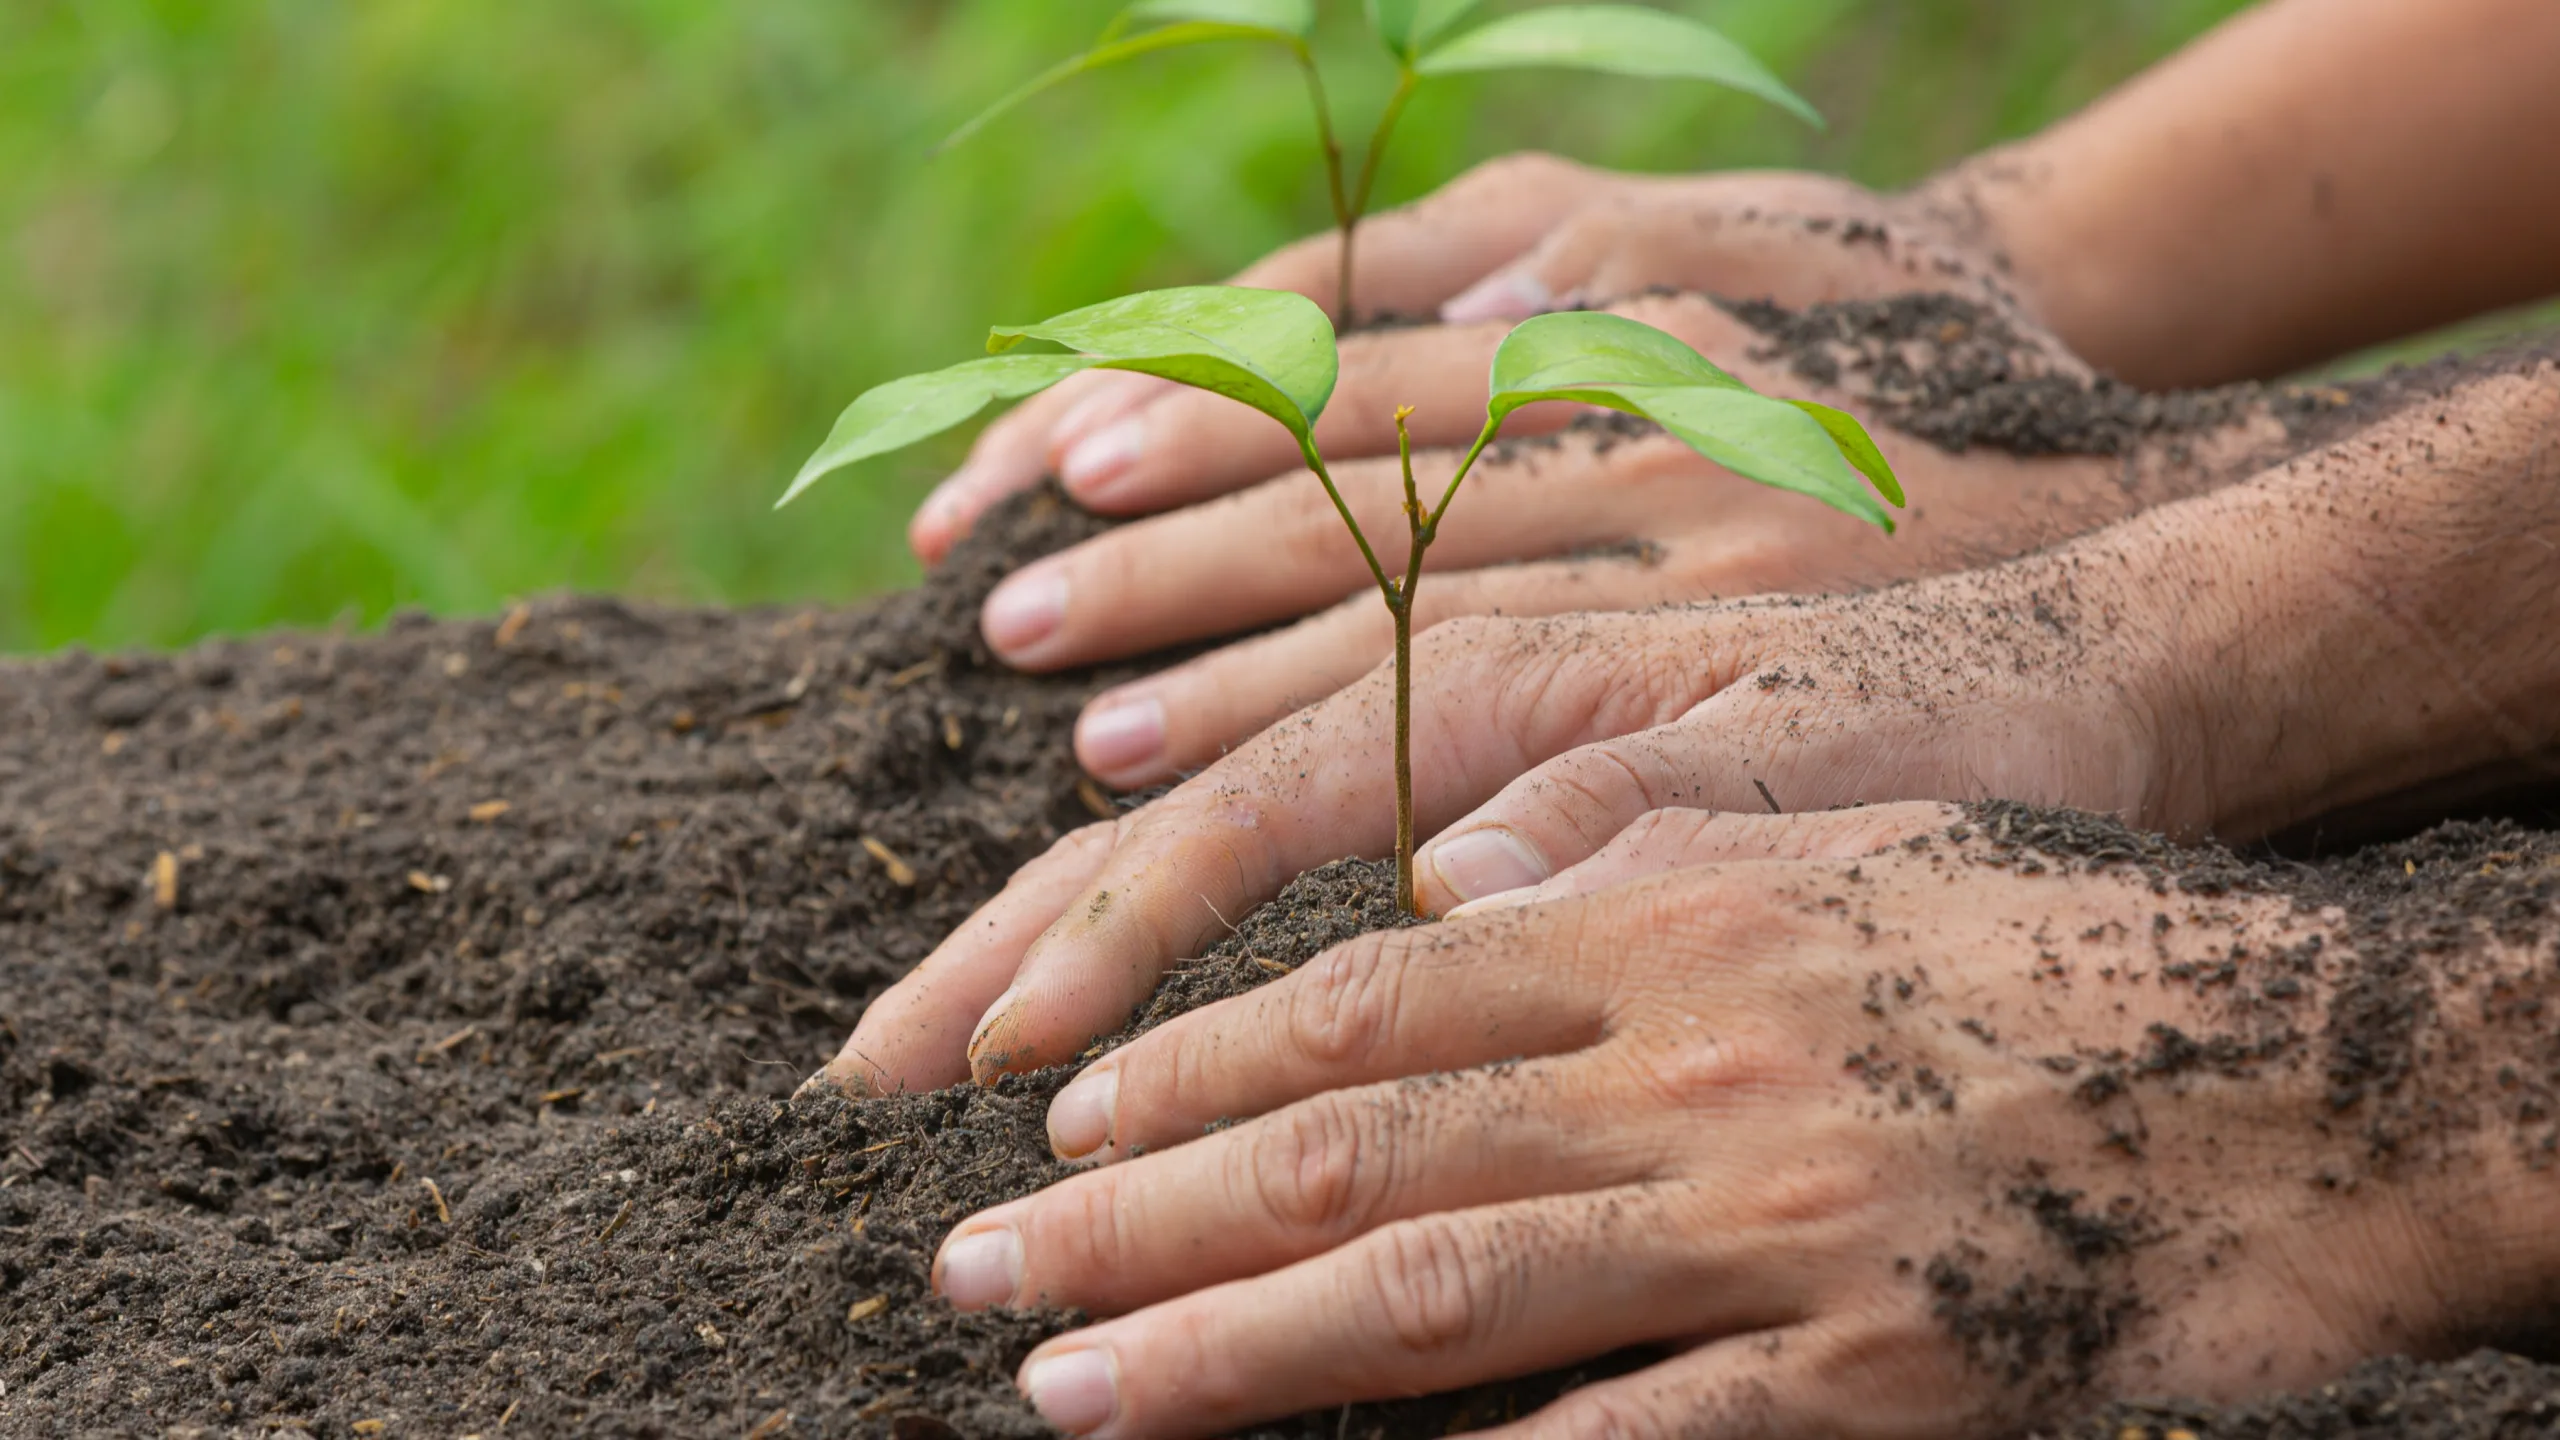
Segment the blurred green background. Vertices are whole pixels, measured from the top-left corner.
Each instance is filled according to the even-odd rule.
[[[843,404],[869,383],[973,354],[983,329],[1146,286],[1215,277],[1325,220],[1298,79],[1285,61],[1239,46],[1147,60],[1055,91],[943,159],[930,144],[984,101],[1091,37],[1113,0],[227,0],[11,0],[0,23],[0,649],[171,642],[278,622],[370,621],[400,604],[469,612],[560,585],[695,602],[850,596],[911,581],[902,519],[959,444],[876,463],[777,516],[770,501]],[[1888,186],[2070,110],[2239,7],[2235,0],[1726,0],[1691,4],[1794,81],[1835,123],[1821,136],[1749,101],[1677,84],[1529,75],[1443,82],[1417,99],[1381,184],[1385,203],[1412,198],[1477,159],[1531,145],[1633,169],[1809,164]],[[1357,131],[1389,81],[1346,0],[1323,0],[1337,111]]]

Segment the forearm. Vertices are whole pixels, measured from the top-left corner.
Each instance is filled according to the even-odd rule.
[[[1979,157],[1919,189],[1914,198],[2002,254],[2026,305],[2094,365],[2144,387],[2195,386],[2271,375],[2370,343],[2560,291],[2560,5],[2539,0],[2269,0],[2043,134]]]
[[[2252,837],[2313,814],[2502,762],[2560,763],[2560,363],[2547,359],[2474,381],[2248,483],[2168,507],[2086,544],[2088,556],[2123,576],[2130,596],[2121,640],[2141,654],[2131,665],[2163,720],[2166,824]]]

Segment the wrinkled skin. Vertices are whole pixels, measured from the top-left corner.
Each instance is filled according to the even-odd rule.
[[[2094,1100],[2075,1088],[2108,1054],[2140,1056],[2163,1024],[2197,1037],[2231,1031],[2227,998],[2163,978],[2162,965],[2244,955],[2243,990],[2318,958],[2315,976],[2279,1011],[2239,1022],[2240,1040],[2319,1029],[2327,986],[2351,959],[2324,918],[2277,898],[2162,896],[2140,875],[2024,865],[1965,839],[1951,809],[1912,805],[1785,820],[1665,811],[1624,835],[1543,903],[1350,942],[1261,990],[1177,1019],[1089,1067],[1051,1108],[1059,1152],[1115,1162],[965,1221],[942,1248],[936,1282],[957,1304],[1065,1304],[1116,1317],[1048,1342],[1026,1362],[1020,1383],[1049,1420],[1076,1435],[1182,1437],[1362,1398],[1434,1391],[1647,1343],[1671,1356],[1489,1433],[1507,1436],[1976,1435],[2051,1418],[2100,1390],[2231,1396],[2315,1381],[2380,1348],[2442,1354],[2515,1310],[2495,1257],[2550,1259],[2533,1212],[2549,1195],[2509,1144],[2454,1141],[2387,1179],[2373,1173],[2355,1127],[2330,1124],[2325,1071],[2299,1044],[2237,1070],[2144,1078]],[[2444,1092],[2479,1082],[2517,1036],[2489,1035]]]
[[[2148,828],[2247,837],[2340,804],[2538,753],[2560,708],[2560,650],[2550,638],[2560,506],[2548,472],[2560,426],[2560,368],[2496,375],[2251,478],[2013,563],[1841,598],[1754,600],[1630,613],[1450,620],[1417,636],[1414,724],[1422,907],[1433,913],[1540,882],[1597,852],[1638,816],[1664,808],[1797,812],[1906,799],[2011,798],[2113,812]],[[1304,869],[1391,845],[1391,676],[1375,673],[1261,734],[1139,812],[1064,838],[870,1008],[825,1077],[856,1089],[920,1089],[1067,1060],[1119,1026],[1169,966]]]

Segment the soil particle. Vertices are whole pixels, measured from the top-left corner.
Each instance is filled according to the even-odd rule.
[[[2545,1435],[2560,1431],[2560,1368],[2493,1351],[2481,1351],[2449,1364],[2430,1364],[2395,1356],[2366,1363],[2336,1382],[2308,1391],[2222,1409],[2175,1402],[2131,1402],[2109,1406],[2068,1429],[2043,1433],[2072,1440],[2386,1440],[2444,1440]]]
[[[1202,957],[1173,969],[1126,1029],[1098,1044],[1091,1053],[1096,1055],[1185,1012],[1249,991],[1292,970],[1335,945],[1367,933],[1423,923],[1397,908],[1395,868],[1391,862],[1344,858],[1299,876],[1273,901],[1250,912]]]
[[[1943,293],[1915,293],[1874,300],[1848,300],[1791,310],[1764,300],[1709,299],[1768,341],[1753,358],[1778,362],[1816,385],[1849,385],[1872,411],[1872,417],[1956,453],[1979,447],[2020,455],[2128,455],[2146,441],[2187,436],[2230,425],[2262,410],[2283,424],[2296,450],[2319,444],[2417,401],[2435,398],[2467,378],[2523,363],[2530,350],[2523,346],[2473,359],[2449,358],[2394,370],[2376,379],[2310,386],[2242,384],[2195,391],[2147,392],[2058,360],[2050,348],[2020,332],[1999,310],[1969,298]]]
[[[209,643],[177,656],[65,656],[0,666],[0,1114],[0,1434],[348,1431],[358,1420],[394,1421],[386,1433],[1025,1436],[1045,1434],[1010,1385],[1021,1355],[1071,1318],[1049,1312],[957,1315],[930,1296],[932,1250],[958,1218],[1057,1178],[1042,1122],[1063,1069],[930,1095],[783,1101],[861,1010],[1020,864],[1096,808],[1065,743],[1083,697],[1119,673],[1027,679],[996,668],[976,639],[977,604],[1010,566],[1099,529],[1046,491],[1008,504],[922,590],[852,611],[678,612],[590,599],[542,600],[494,621],[396,620],[377,636],[283,634]],[[2449,1125],[2501,1124],[2534,1146],[2552,1137],[2560,1055],[2542,1045],[2483,1098],[2428,1094],[2419,1068],[2442,975],[2477,934],[2537,934],[2560,888],[2560,840],[2508,826],[2460,826],[2316,867],[2274,867],[2170,845],[2093,817],[1988,805],[1968,819],[2002,864],[2136,868],[2164,898],[2281,892],[2346,913],[2357,966],[2315,1045],[2346,1122],[2401,1160]],[[1988,1276],[1951,1254],[1929,1281],[1985,1363],[2070,1379],[2129,1321],[2107,1209],[2031,1193],[2022,1216],[2056,1241],[2050,1277]],[[1316,872],[1170,979],[1129,1031],[1277,977],[1332,943],[1398,921],[1383,867],[1353,861]],[[1251,1433],[1306,1438],[1434,1436],[1522,1415],[1567,1387],[1641,1361],[1636,1354],[1453,1395],[1303,1415]],[[2473,1435],[2560,1400],[2560,1376],[2495,1360],[2362,1372],[2469,1387]],[[2542,1023],[2532,987],[2482,973],[2460,998],[2521,1029]],[[2178,1082],[2117,1056],[2123,1085]],[[2212,1035],[2158,1049],[2212,1061]]]

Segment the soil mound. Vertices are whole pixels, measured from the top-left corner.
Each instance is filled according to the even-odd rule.
[[[863,1007],[1028,857],[1112,804],[1074,769],[1063,741],[1078,705],[1108,673],[1033,680],[998,669],[975,640],[976,604],[1005,568],[1097,526],[1046,493],[1009,506],[927,588],[854,611],[677,612],[582,598],[535,603],[494,622],[396,621],[378,636],[270,635],[153,657],[66,656],[0,667],[0,1257],[0,1434],[892,1435],[901,1440],[1044,1435],[1009,1383],[1021,1356],[1070,1316],[956,1314],[929,1296],[931,1248],[967,1212],[1053,1179],[1041,1118],[1065,1071],[886,1101],[785,1102]],[[2492,1354],[2444,1368],[2386,1361],[2317,1394],[2221,1414],[2172,1405],[2123,1407],[2091,1420],[2087,1435],[2496,1435],[2552,1427],[2560,1372]],[[1169,983],[1132,1029],[1263,982],[1341,939],[1395,920],[1382,870],[1349,861],[1314,873]],[[1434,1436],[1501,1420],[1638,1356],[1456,1395],[1303,1416],[1255,1432],[1296,1438]],[[2116,848],[2130,864],[2197,865],[2136,836],[2003,811],[2039,849]],[[2338,884],[2380,890],[2419,872],[2396,851],[2383,863],[2340,862]],[[2255,884],[2226,856],[2209,883]]]

